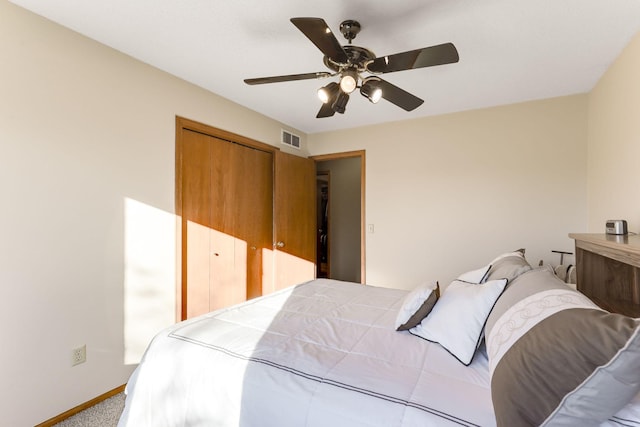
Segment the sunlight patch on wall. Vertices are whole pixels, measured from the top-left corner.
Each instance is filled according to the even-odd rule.
[[[124,364],[138,364],[148,344],[157,332],[176,321],[175,314],[176,299],[175,290],[175,259],[175,215],[132,199],[125,198],[124,210],[125,226],[124,247],[125,265],[124,290]]]

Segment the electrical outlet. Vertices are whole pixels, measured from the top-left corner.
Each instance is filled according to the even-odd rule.
[[[83,346],[76,348],[72,350],[72,366],[75,366],[79,364],[87,362],[86,361],[86,345],[83,345]]]

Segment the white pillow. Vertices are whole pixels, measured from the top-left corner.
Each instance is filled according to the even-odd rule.
[[[464,273],[457,278],[458,280],[470,283],[479,284],[483,283],[486,279],[488,273],[491,267],[491,264],[487,265],[487,266],[474,270]]]
[[[481,341],[485,323],[494,305],[504,290],[507,283],[506,279],[491,280],[480,285],[457,280],[453,281],[446,289],[429,315],[419,325],[409,330],[412,334],[427,340],[438,343],[442,346],[464,365],[469,365]]]
[[[407,330],[417,325],[429,314],[436,302],[439,296],[439,292],[438,281],[426,283],[419,286],[410,292],[405,298],[396,318],[395,325],[396,330]]]

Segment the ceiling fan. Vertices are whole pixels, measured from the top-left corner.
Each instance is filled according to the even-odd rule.
[[[247,84],[252,85],[340,76],[339,82],[332,82],[318,90],[318,95],[323,104],[316,117],[320,118],[333,116],[335,112],[344,113],[350,94],[360,87],[360,93],[375,104],[382,98],[408,111],[412,111],[425,101],[377,76],[381,74],[459,62],[459,56],[456,48],[451,42],[376,58],[374,53],[368,49],[350,44],[362,28],[356,20],[346,20],[341,23],[340,30],[349,43],[342,47],[324,20],[320,18],[303,17],[289,19],[324,55],[323,62],[331,71],[253,78],[243,80]]]

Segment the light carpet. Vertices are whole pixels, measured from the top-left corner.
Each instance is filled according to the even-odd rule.
[[[122,392],[86,409],[55,425],[54,427],[113,427],[117,426],[118,421],[123,411],[125,402],[125,396]]]

